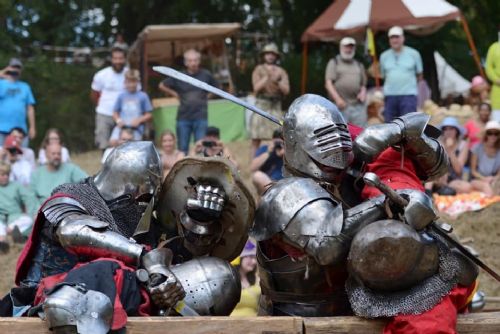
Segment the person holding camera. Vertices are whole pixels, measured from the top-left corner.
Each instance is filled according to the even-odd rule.
[[[257,190],[259,195],[263,194],[266,189],[274,182],[284,178],[282,173],[284,149],[281,130],[278,129],[273,132],[272,141],[269,145],[261,145],[256,152],[254,159],[252,161],[250,166],[252,174],[252,181]]]
[[[201,139],[196,142],[192,150],[190,155],[193,156],[214,157],[218,156],[227,158],[238,168],[238,162],[233,158],[229,148],[226,147],[220,139],[220,132],[219,128],[211,126],[207,128],[205,136]]]
[[[31,176],[33,169],[32,165],[27,160],[22,158],[22,152],[21,143],[16,137],[12,135],[8,135],[5,139],[3,145],[3,149],[0,149],[0,160],[10,165],[11,166],[10,177],[10,181],[15,181],[19,183],[24,186],[28,186],[30,184]]]
[[[7,67],[0,71],[0,144],[1,146],[12,129],[17,127],[22,129],[28,135],[22,142],[22,147],[27,147],[29,143],[29,139],[33,139],[36,135],[35,116],[35,111],[34,107],[35,101],[31,88],[28,83],[19,80],[23,66],[22,62],[16,58],[11,58]]]

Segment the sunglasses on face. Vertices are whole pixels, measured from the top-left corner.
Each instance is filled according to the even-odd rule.
[[[498,131],[495,131],[491,132],[486,132],[486,135],[489,136],[499,136],[500,134],[500,132]]]

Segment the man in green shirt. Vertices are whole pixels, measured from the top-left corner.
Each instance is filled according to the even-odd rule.
[[[33,218],[37,210],[36,201],[34,195],[29,189],[14,181],[9,181],[9,178],[11,169],[10,165],[4,162],[0,162],[0,253],[6,253],[9,249],[9,245],[7,242],[7,235],[12,234],[15,242],[23,241],[23,237],[29,234],[34,221]],[[14,229],[20,238],[14,237]]]
[[[84,171],[74,164],[69,162],[63,163],[61,159],[61,144],[54,143],[46,147],[47,164],[40,166],[33,172],[31,180],[31,187],[37,199],[38,205],[41,205],[50,196],[53,189],[58,186],[65,183],[75,183],[89,176]]]

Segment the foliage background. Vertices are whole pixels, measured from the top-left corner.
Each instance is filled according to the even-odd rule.
[[[283,52],[282,63],[289,73],[293,89],[287,102],[300,95],[301,51],[300,35],[330,4],[332,0],[316,0],[312,2],[304,0],[181,0],[171,1],[151,0],[138,1],[130,0],[80,0],[27,1],[0,0],[0,68],[13,56],[21,57],[25,63],[23,78],[32,86],[37,102],[37,124],[38,136],[31,146],[37,147],[48,127],[57,127],[63,129],[67,145],[74,151],[85,151],[93,148],[94,111],[88,97],[91,78],[97,69],[89,65],[68,65],[56,64],[40,50],[43,45],[100,47],[109,46],[116,32],[121,32],[130,45],[138,34],[147,24],[158,24],[200,22],[241,22],[245,32],[261,32],[269,35],[269,39],[278,43]],[[426,68],[431,68],[433,50],[437,50],[462,74],[470,80],[477,72],[460,23],[450,22],[433,35],[422,37],[407,36],[407,43],[422,52]],[[500,21],[500,1],[450,0],[449,2],[459,7],[468,21],[480,55],[484,59],[489,45],[498,39],[497,28]],[[312,43],[310,47],[308,92],[323,94],[323,74],[326,63],[337,51],[336,44]],[[238,90],[244,92],[250,89],[250,72],[253,66],[233,72]],[[243,47],[251,65],[257,61],[258,50],[251,43]],[[383,31],[376,34],[377,52],[387,48],[387,39]],[[358,53],[363,60],[363,47],[359,46]],[[426,73],[427,78],[433,73]]]

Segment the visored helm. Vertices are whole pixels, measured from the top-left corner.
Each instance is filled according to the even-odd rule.
[[[290,107],[284,118],[283,130],[285,146],[286,170],[293,174],[301,174],[323,180],[330,180],[338,175],[340,171],[348,167],[353,160],[352,141],[346,122],[338,109],[332,102],[318,95],[306,94],[296,99]]]
[[[161,160],[157,151],[152,142],[144,141],[132,141],[121,144],[114,149],[106,160],[101,169],[94,177],[94,183],[103,198],[108,202],[115,201],[121,199],[132,199],[138,202],[149,202],[154,195],[161,183],[161,177],[162,169]]]

